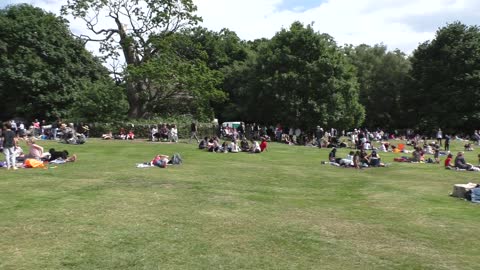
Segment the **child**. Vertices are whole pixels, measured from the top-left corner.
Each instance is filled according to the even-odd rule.
[[[268,147],[267,142],[265,138],[262,138],[262,140],[260,144],[260,146],[261,152],[262,152],[266,151],[267,147]]]
[[[453,169],[454,167],[453,163],[452,165],[452,161],[453,155],[452,154],[448,154],[448,155],[444,163],[445,170],[446,169]]]

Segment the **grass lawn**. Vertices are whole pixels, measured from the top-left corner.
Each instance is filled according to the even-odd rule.
[[[439,165],[393,163],[394,154],[381,154],[383,161],[392,162],[391,167],[359,170],[341,168],[320,164],[327,158],[329,150],[270,143],[268,152],[260,154],[215,154],[197,150],[194,144],[167,144],[138,141],[103,141],[91,139],[85,145],[75,146],[39,141],[46,148],[66,149],[78,155],[79,161],[49,169],[23,169],[16,171],[0,170],[0,269],[383,269],[480,269],[480,206],[447,196],[455,183],[480,182],[480,173],[447,171]],[[135,164],[150,160],[157,153],[172,154],[180,152],[185,164],[166,168],[136,168]],[[478,164],[477,151],[466,153],[467,161]],[[462,150],[461,143],[453,144],[452,151]],[[340,149],[336,156],[346,156],[348,149]]]

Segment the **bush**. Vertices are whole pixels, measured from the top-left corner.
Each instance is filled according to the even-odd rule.
[[[181,116],[181,117],[145,119],[123,121],[102,123],[98,122],[89,124],[90,129],[89,134],[90,137],[98,137],[111,131],[113,135],[118,135],[121,128],[124,128],[127,133],[132,129],[137,138],[151,138],[150,130],[155,126],[159,126],[164,123],[167,124],[174,124],[177,126],[179,138],[188,139],[190,136],[190,127],[192,122],[192,118],[187,116]],[[198,129],[197,136],[200,138],[206,136],[210,136],[217,135],[218,125],[214,123],[197,123]]]

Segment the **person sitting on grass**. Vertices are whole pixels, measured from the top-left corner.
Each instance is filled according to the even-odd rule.
[[[216,136],[209,140],[207,147],[209,152],[215,152],[219,151],[220,147],[220,144],[218,140],[218,136],[217,138]]]
[[[250,148],[250,146],[248,141],[245,136],[244,138],[243,136],[243,138],[240,143],[240,148],[242,152],[249,152]]]
[[[453,164],[452,163],[453,156],[452,154],[448,154],[446,160],[445,158],[444,165],[445,169],[453,169],[455,168]]]
[[[364,150],[360,150],[360,157],[359,155],[360,161],[360,166],[363,167],[369,167],[369,161],[367,152]]]
[[[474,150],[471,143],[470,142],[464,145],[464,151],[474,151]]]
[[[134,140],[135,136],[135,135],[133,131],[134,130],[129,130],[129,134],[128,132],[126,139],[129,140]]]
[[[158,132],[158,129],[156,125],[154,125],[151,130],[150,132],[151,134],[151,140],[152,142],[157,141],[158,141],[160,136]]]
[[[218,152],[221,153],[228,153],[228,145],[227,141],[224,141],[221,145],[221,146]]]
[[[374,150],[366,157],[369,161],[369,166],[376,167],[385,167],[385,164],[381,162],[381,160],[380,156],[377,152],[377,151]]]
[[[359,169],[361,165],[359,164],[361,164],[360,159],[360,151],[357,150],[354,155],[353,158],[353,166],[354,168]]]
[[[200,142],[198,147],[200,148],[198,149],[204,150],[202,149],[207,149],[208,145],[209,139],[208,137],[203,137],[205,138],[201,141]]]
[[[109,133],[103,134],[102,135],[102,139],[107,140],[113,139],[113,136],[112,131],[107,132]]]
[[[328,157],[329,162],[336,162],[336,151],[337,151],[335,147],[333,148],[332,149],[329,154]]]
[[[469,163],[467,163],[464,157],[464,152],[458,152],[456,157],[454,163],[455,168],[462,170],[473,170],[473,165]]]
[[[43,160],[48,160],[50,155],[50,153],[44,153],[44,148],[36,143],[36,141],[34,137],[32,137],[27,140],[27,144],[29,147],[29,152],[26,156],[25,154],[25,159],[34,158],[32,159]]]
[[[294,144],[291,140],[289,135],[287,134],[283,134],[282,137],[282,142],[289,145],[294,145]]]
[[[267,150],[267,146],[268,147],[266,138],[262,138],[262,140],[260,144],[261,153],[262,152],[263,152]]]
[[[163,141],[167,141],[169,136],[168,137],[169,131],[169,130],[166,124],[164,123],[159,130],[160,135],[160,139]]]
[[[169,141],[177,143],[178,141],[178,130],[175,124],[173,124],[170,129],[168,135],[169,133]]]
[[[416,147],[414,151],[412,153],[412,157],[411,162],[416,162],[416,163],[420,162],[424,162],[424,157],[423,152],[420,147]]]
[[[241,150],[236,141],[236,140],[233,139],[228,147],[228,151],[232,153],[237,153],[241,151]]]
[[[250,149],[250,153],[261,153],[261,149],[259,143],[256,141],[252,139],[251,142],[252,144]]]

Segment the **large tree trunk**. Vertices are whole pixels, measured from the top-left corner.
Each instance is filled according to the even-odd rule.
[[[127,96],[129,104],[129,108],[128,115],[129,118],[134,118],[136,119],[144,117],[146,113],[146,101],[141,98],[142,93],[146,87],[144,83],[140,81],[128,81],[126,85],[127,89]]]

